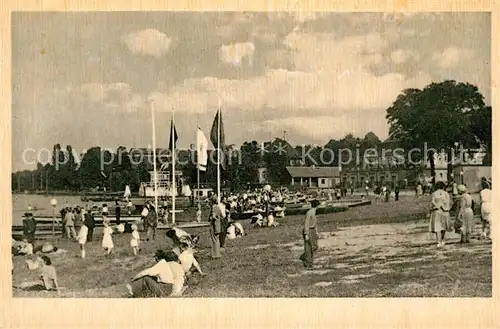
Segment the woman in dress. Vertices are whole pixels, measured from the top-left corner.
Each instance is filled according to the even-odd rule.
[[[139,234],[137,225],[133,224],[131,226],[132,231],[132,235],[130,245],[131,246],[133,250],[134,256],[137,256],[138,252],[139,252],[140,236]]]
[[[430,220],[429,227],[429,232],[436,234],[436,239],[437,247],[441,247],[445,245],[444,240],[446,232],[450,227],[450,213],[449,215],[451,201],[448,193],[444,189],[446,185],[442,182],[436,182],[436,189],[432,195]]]
[[[80,246],[81,254],[81,258],[85,258],[86,254],[85,247],[86,241],[87,243],[88,232],[88,228],[84,223],[80,228],[77,238]]]
[[[109,220],[105,220],[103,223],[104,226],[103,233],[102,248],[106,251],[107,255],[111,254],[112,251],[114,247],[114,244],[112,239],[112,235],[113,231],[109,224]]]
[[[461,239],[460,243],[470,243],[470,234],[472,234],[474,230],[474,216],[472,208],[472,197],[467,192],[466,185],[459,185],[457,188],[459,195],[459,210],[457,215],[457,219],[461,222],[461,226],[460,230],[461,234]]]
[[[491,220],[490,222],[491,211],[492,193],[490,184],[488,183],[486,179],[483,179],[481,183],[482,189],[480,193],[481,209],[482,233],[482,237],[485,238],[490,239],[490,228]]]

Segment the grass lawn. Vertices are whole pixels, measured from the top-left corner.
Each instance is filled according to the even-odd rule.
[[[185,297],[379,297],[383,296],[400,297],[490,297],[492,293],[492,263],[491,242],[475,239],[468,245],[458,245],[459,235],[448,233],[448,245],[438,250],[427,230],[426,216],[429,199],[417,201],[412,197],[404,197],[399,202],[381,203],[351,209],[345,212],[318,216],[320,235],[319,243],[320,249],[315,255],[315,268],[306,272],[298,259],[302,251],[301,230],[302,216],[291,216],[278,220],[281,225],[276,228],[251,228],[248,221],[242,222],[248,235],[239,239],[227,241],[222,260],[210,260],[208,228],[187,230],[201,235],[197,258],[207,275],[203,277],[196,273],[189,278]],[[61,293],[25,291],[14,290],[14,297],[125,297],[125,285],[131,277],[146,267],[153,265],[154,251],[159,248],[170,248],[170,242],[161,230],[155,242],[143,242],[141,254],[135,259],[129,246],[130,234],[114,236],[115,252],[107,258],[100,247],[101,233],[99,228],[94,234],[94,242],[87,243],[87,259],[79,259],[79,247],[76,242],[60,241],[57,246],[68,251],[51,257],[57,269],[61,288]],[[24,256],[14,258],[14,284],[36,279],[36,272],[26,270]]]

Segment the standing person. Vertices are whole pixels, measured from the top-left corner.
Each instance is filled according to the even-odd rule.
[[[66,215],[68,211],[68,209],[69,208],[65,207],[60,210],[61,217],[61,222],[62,238],[67,237],[66,234],[66,229],[65,225]]]
[[[121,221],[121,208],[118,201],[115,201],[115,212],[116,224],[119,225],[120,225]]]
[[[313,264],[313,251],[317,250],[318,247],[317,242],[317,228],[316,226],[317,222],[316,215],[316,210],[319,204],[318,200],[313,200],[311,204],[311,209],[306,213],[305,220],[302,232],[304,241],[304,252],[300,258],[306,268],[312,268]]]
[[[158,227],[158,219],[156,210],[153,205],[149,204],[148,210],[149,208],[148,214],[145,220],[145,223],[147,227],[147,236],[146,241],[149,241],[151,237],[153,241],[154,240],[155,240],[157,225]]]
[[[201,223],[201,219],[202,215],[201,206],[202,205],[198,204],[198,209],[196,215],[196,221],[199,223]]]
[[[168,200],[166,196],[165,196],[163,200],[163,220],[165,224],[168,224],[169,211],[168,206]]]
[[[75,229],[74,223],[75,219],[75,212],[73,209],[69,209],[67,213],[66,212],[65,220],[66,234],[68,239],[75,238],[73,239],[77,239],[77,235]]]
[[[396,183],[395,188],[395,201],[399,201],[399,194],[400,190],[399,183]]]
[[[133,250],[134,256],[137,256],[138,252],[139,252],[140,236],[139,234],[137,225],[133,224],[131,227],[132,231],[132,235],[130,245],[131,246]]]
[[[78,233],[78,241],[80,246],[81,254],[81,258],[85,258],[86,254],[85,247],[86,241],[87,243],[88,231],[88,227],[84,224],[83,224],[80,229]]]
[[[220,248],[223,252],[225,249],[225,245],[226,235],[227,229],[229,225],[227,215],[227,210],[225,202],[219,202],[218,205],[220,212],[221,229],[219,237],[220,243]]]
[[[461,243],[470,243],[470,234],[473,233],[475,225],[474,220],[474,216],[472,208],[472,197],[467,192],[466,185],[459,185],[457,188],[459,195],[459,209],[457,219],[461,221],[461,229],[460,227],[461,235]]]
[[[490,239],[490,234],[491,220],[490,222],[491,211],[492,193],[490,184],[485,179],[481,181],[481,185],[482,189],[480,193],[481,210],[482,232],[482,237],[486,239]]]
[[[218,205],[217,198],[214,198],[213,203],[211,210],[209,219],[210,223],[210,227],[209,231],[211,240],[211,255],[212,259],[217,259],[221,257],[220,252],[220,242],[219,237],[221,234],[221,226],[222,214],[221,209]]]
[[[417,187],[416,188],[416,193],[417,199],[420,199],[422,197],[423,193],[423,187],[421,183],[418,183]]]
[[[112,235],[113,231],[109,224],[109,220],[107,219],[103,221],[104,228],[103,229],[103,235],[102,246],[108,256],[112,251],[114,247],[114,244],[112,239]]]
[[[87,228],[87,241],[92,241],[93,236],[93,232],[95,225],[95,220],[92,213],[91,213],[90,209],[85,211],[84,212],[84,223],[83,223]]]
[[[129,199],[127,206],[127,210],[129,218],[132,214],[133,208],[133,204]]]
[[[75,231],[78,232],[79,232],[81,227],[82,227],[83,223],[82,209],[80,207],[76,207],[74,213],[75,217],[74,222]]]
[[[29,243],[33,244],[35,239],[36,228],[37,224],[35,218],[34,218],[32,213],[25,213],[25,217],[23,221],[23,239],[24,239]]]
[[[436,239],[437,247],[443,247],[445,243],[444,240],[446,231],[449,229],[450,223],[449,224],[450,216],[449,212],[450,210],[450,202],[451,204],[450,195],[444,190],[445,184],[441,181],[436,183],[436,190],[432,193],[431,210],[430,220],[429,227],[429,231],[436,234]]]
[[[385,192],[384,190],[384,194],[385,202],[389,202],[391,192],[390,187],[386,187]]]
[[[107,204],[103,204],[102,209],[102,215],[103,217],[107,217],[109,214],[109,210]]]

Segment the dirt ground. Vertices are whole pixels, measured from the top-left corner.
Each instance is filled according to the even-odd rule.
[[[433,238],[427,231],[428,226],[426,216],[429,200],[408,197],[396,202],[374,204],[340,213],[318,216],[320,234],[319,239],[319,249],[314,256],[314,268],[306,271],[299,260],[303,247],[300,234],[302,216],[292,216],[282,219],[279,227],[254,229],[244,222],[248,235],[239,239],[227,241],[221,260],[210,260],[209,252],[208,228],[189,231],[201,235],[200,246],[196,256],[207,275],[203,277],[196,273],[189,278],[185,297],[438,297],[490,297],[492,293],[492,261],[491,242],[477,239],[481,229],[479,221],[471,244],[459,244],[460,237],[454,233],[447,233],[447,244],[442,248],[437,248]],[[159,248],[170,248],[170,243],[161,231],[156,241],[143,242],[141,254],[135,259],[129,246],[130,235],[114,235],[116,250],[111,256],[106,257],[100,247],[101,231],[97,230],[95,241],[88,244],[87,259],[80,259],[77,242],[61,241],[56,244],[66,251],[50,256],[57,269],[62,288],[60,293],[13,290],[14,297],[125,297],[125,285],[133,275],[153,263],[154,251]],[[27,271],[25,263],[26,257],[15,257],[13,284],[36,279],[37,271]]]

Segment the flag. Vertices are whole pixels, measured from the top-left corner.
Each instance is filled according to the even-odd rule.
[[[174,145],[174,149],[175,148],[178,137],[175,126],[172,119],[171,124],[170,133],[169,146],[169,150],[172,150],[173,146],[171,146]],[[173,137],[172,134],[172,129],[173,131]],[[172,140],[173,140],[173,144],[172,144]]]
[[[197,165],[200,171],[206,171],[207,161],[208,163],[208,141],[205,136],[202,130],[198,127],[196,139],[197,139]]]
[[[224,153],[225,145],[224,141],[225,137],[224,132],[222,118],[220,110],[218,110],[216,115],[212,126],[210,135],[210,139],[216,151],[220,150],[221,159],[220,160],[220,164],[223,169],[225,169]],[[218,136],[219,133],[219,138]]]

